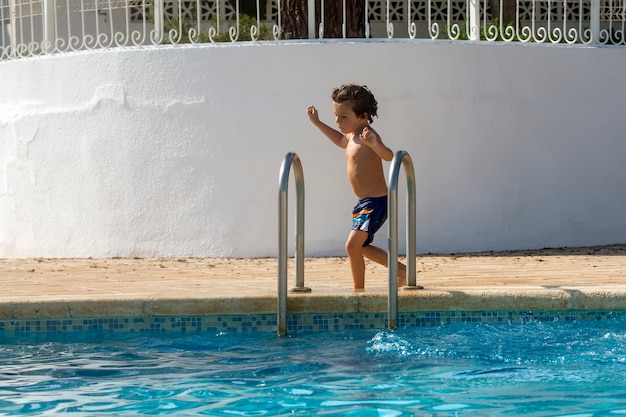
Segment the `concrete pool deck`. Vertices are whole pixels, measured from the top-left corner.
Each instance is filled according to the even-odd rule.
[[[223,258],[108,258],[104,259],[0,259],[0,319],[25,318],[135,316],[275,313],[277,304],[277,260],[273,258],[235,259]],[[417,282],[424,290],[399,290],[399,311],[562,310],[626,310],[626,244],[596,247],[532,250],[450,255],[420,255],[417,259]],[[367,264],[366,292],[353,293],[349,264],[345,257],[307,258],[305,262],[305,285],[313,290],[309,293],[289,293],[287,309],[291,312],[313,313],[338,312],[387,312],[387,269],[372,263]],[[288,288],[295,285],[293,259],[290,259]]]

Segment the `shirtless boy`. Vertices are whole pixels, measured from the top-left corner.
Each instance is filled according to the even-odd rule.
[[[345,247],[350,263],[355,292],[363,292],[365,285],[365,257],[387,267],[387,253],[382,249],[371,244],[375,233],[387,219],[387,186],[383,171],[382,160],[389,161],[393,160],[393,152],[384,144],[376,131],[369,126],[373,121],[373,116],[377,116],[377,102],[367,86],[348,84],[334,89],[331,95],[333,110],[338,131],[321,121],[315,107],[309,106],[306,111],[311,122],[337,146],[346,150],[347,176],[353,190],[359,201],[353,210],[352,229],[348,237]],[[402,263],[398,263],[398,286],[406,286],[406,268]]]

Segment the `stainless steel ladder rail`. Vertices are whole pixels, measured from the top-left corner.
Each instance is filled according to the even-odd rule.
[[[410,155],[404,150],[399,150],[395,154],[390,167],[388,194],[388,216],[389,220],[388,235],[388,320],[388,329],[396,329],[398,322],[398,264],[398,183],[400,166],[403,165],[406,177],[407,188],[406,215],[407,231],[406,235],[407,283],[406,289],[422,289],[423,287],[416,285],[416,200],[414,167]]]
[[[284,156],[279,175],[279,190],[278,207],[279,215],[278,238],[278,285],[277,318],[277,336],[285,336],[287,332],[287,264],[288,254],[287,250],[288,238],[288,188],[290,171],[293,166],[296,192],[296,223],[295,254],[296,286],[289,291],[296,292],[311,292],[310,288],[304,287],[304,179],[301,161],[297,154],[290,152]]]

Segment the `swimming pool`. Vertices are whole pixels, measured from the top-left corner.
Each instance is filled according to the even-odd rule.
[[[280,339],[270,332],[246,333],[210,333],[145,335],[137,333],[105,333],[96,331],[36,334],[0,346],[0,415],[55,415],[62,413],[127,416],[156,414],[183,416],[281,416],[285,415],[376,416],[480,416],[504,415],[547,416],[626,416],[626,319],[622,316],[598,321],[529,321],[518,323],[457,323],[428,327],[401,328],[394,331],[366,330],[300,333]]]

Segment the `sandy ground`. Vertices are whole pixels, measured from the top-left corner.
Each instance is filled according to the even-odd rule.
[[[142,298],[197,298],[277,295],[277,258],[234,259],[230,258],[165,258],[47,259],[0,259],[0,302],[67,299],[83,299],[96,300]],[[429,290],[459,291],[477,289],[596,288],[604,290],[626,289],[626,244],[596,247],[551,249],[452,255],[425,255],[417,257],[417,283]],[[314,294],[352,294],[352,283],[348,261],[343,257],[305,258],[305,286],[312,288]],[[368,262],[366,280],[366,292],[387,292],[387,269]],[[289,264],[289,286],[295,285],[293,258]]]

